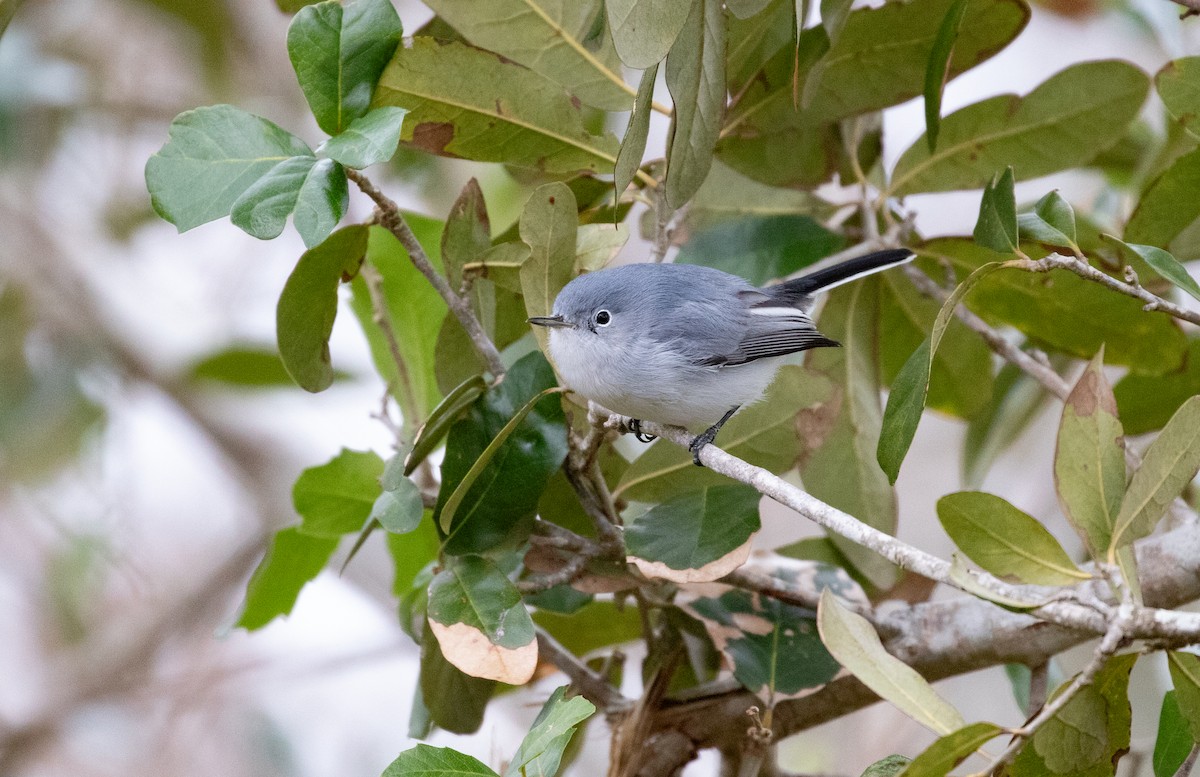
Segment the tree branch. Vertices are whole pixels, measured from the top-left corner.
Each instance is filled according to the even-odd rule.
[[[537,638],[540,656],[547,659],[570,679],[573,686],[586,698],[607,714],[624,712],[633,706],[633,701],[625,697],[602,677],[591,670],[559,643],[548,633],[538,627]]]
[[[1039,260],[1025,259],[1011,261],[1009,265],[1031,272],[1048,272],[1054,269],[1063,269],[1122,294],[1135,298],[1145,303],[1145,310],[1149,311],[1158,310],[1179,319],[1200,326],[1200,313],[1186,309],[1155,295],[1139,285],[1122,282],[1098,270],[1075,257],[1053,253]]]
[[[380,212],[379,224],[392,232],[406,250],[412,263],[426,278],[445,301],[451,311],[463,326],[476,350],[482,358],[489,371],[498,379],[504,375],[505,369],[499,353],[467,301],[450,288],[448,281],[437,271],[404,218],[397,204],[383,193],[358,170],[346,168],[346,176],[375,202]]]

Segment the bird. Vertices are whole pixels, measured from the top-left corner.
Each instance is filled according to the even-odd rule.
[[[645,442],[652,438],[641,433],[642,420],[702,431],[688,445],[695,464],[701,466],[699,451],[714,441],[722,426],[741,408],[762,398],[786,355],[808,349],[841,345],[818,331],[810,315],[815,294],[907,262],[916,255],[906,249],[888,249],[853,258],[779,284],[758,287],[735,275],[705,266],[674,263],[636,263],[585,273],[568,282],[555,297],[551,315],[529,317],[528,323],[549,328],[549,352],[564,383],[576,393],[630,419],[629,427]]]

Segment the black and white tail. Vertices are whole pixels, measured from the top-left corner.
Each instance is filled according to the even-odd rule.
[[[777,285],[771,289],[777,297],[787,297],[799,299],[820,291],[825,291],[865,276],[891,268],[911,261],[916,255],[908,249],[890,249],[864,255]]]

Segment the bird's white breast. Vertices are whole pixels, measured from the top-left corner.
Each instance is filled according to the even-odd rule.
[[[763,359],[740,365],[720,367],[696,365],[672,348],[642,341],[619,342],[580,330],[556,329],[550,332],[550,352],[563,379],[571,389],[613,411],[630,417],[701,430],[716,422],[730,409],[757,401],[771,382],[782,360],[776,358]]]

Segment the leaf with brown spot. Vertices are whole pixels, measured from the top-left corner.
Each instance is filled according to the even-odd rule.
[[[452,42],[446,44],[418,36],[409,47],[399,48],[380,79],[372,105],[395,105],[409,110],[400,139],[432,153],[540,169],[552,173],[567,173],[582,170],[611,173],[619,145],[611,134],[593,135],[586,130],[580,110],[560,87],[541,75],[489,52]]]

